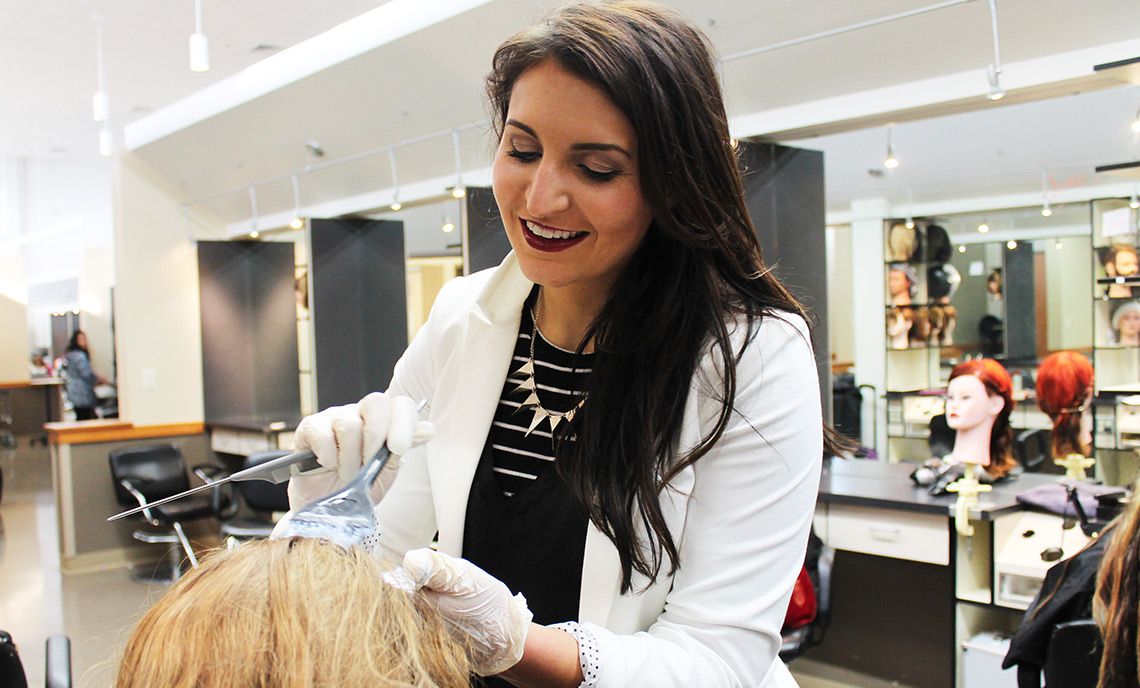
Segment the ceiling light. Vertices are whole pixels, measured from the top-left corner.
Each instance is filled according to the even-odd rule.
[[[441,226],[441,230],[445,233],[449,233],[454,232],[455,226],[452,222],[449,217],[445,216],[443,219],[443,223]]]
[[[1018,243],[1014,240],[1009,240],[1006,245],[1008,249],[1012,250],[1017,248]]]
[[[1063,247],[1063,246],[1062,242],[1059,239],[1055,244],[1055,248],[1060,251]]]
[[[1050,206],[1048,194],[1048,177],[1047,172],[1044,168],[1041,173],[1042,185],[1042,193],[1043,205],[1040,212],[1043,217],[1049,217],[1053,214]]]
[[[964,245],[959,245],[958,248],[958,252],[961,253],[965,253],[966,251],[966,246]]]
[[[465,187],[461,186],[453,186],[447,188],[451,196],[456,199],[461,199],[465,197],[466,193]]]
[[[293,229],[298,230],[303,229],[304,221],[301,216],[300,205],[300,191],[298,175],[293,174],[291,178],[294,201],[294,206],[293,217],[288,225]]]
[[[905,223],[905,227],[908,229],[914,229],[915,225],[913,218],[908,217]]]
[[[912,186],[908,184],[907,188],[908,200],[908,205],[907,216],[905,226],[908,229],[914,229],[915,223],[912,216],[913,210],[913,191]]]
[[[202,31],[201,6],[201,0],[195,0],[195,31],[189,38],[189,58],[191,72],[205,72],[209,70],[209,56],[208,39]]]
[[[1138,199],[1137,193],[1135,186],[1130,197],[1129,208],[1136,209],[1140,208],[1140,199]]]
[[[1135,118],[1131,123],[1131,128],[1133,132],[1140,133],[1140,109],[1138,109]]]
[[[98,137],[99,152],[101,156],[107,157],[111,155],[113,147],[113,136],[109,124],[105,123],[100,130]]]
[[[258,215],[259,217],[256,189],[254,186],[250,186],[248,190],[250,202],[251,216],[251,229],[250,234],[251,238],[256,238],[258,233]]]
[[[894,153],[892,139],[892,127],[888,125],[887,130],[887,147],[886,156],[883,163],[884,167],[891,169],[898,168],[899,162]]]
[[[1000,82],[1000,76],[1002,72],[1000,53],[996,0],[989,0],[989,6],[991,17],[991,26],[994,56],[994,63],[987,68],[987,76],[989,84],[987,98],[993,102],[1002,99],[1005,94]]]
[[[252,239],[257,239],[259,236],[259,232],[255,230],[251,232],[247,235]]]
[[[1043,217],[1050,217],[1052,214],[1052,210],[1047,200],[1043,206],[1040,212]]]
[[[460,137],[458,129],[453,129],[452,134],[454,157],[456,169],[456,180],[454,186],[447,188],[453,198],[460,199],[464,197],[466,193],[462,177],[462,170],[460,146]]]
[[[977,228],[978,232],[984,234],[989,232],[990,228],[988,224],[984,221],[979,224]]]
[[[100,15],[95,15],[96,29],[97,90],[93,95],[92,103],[93,107],[93,118],[96,123],[102,123],[107,121],[109,116],[109,99],[106,91],[103,52],[103,36],[102,32],[104,17]]]
[[[398,211],[403,207],[399,200],[399,185],[395,152],[395,148],[389,148],[388,153],[393,190],[393,198],[389,208],[393,211]]]

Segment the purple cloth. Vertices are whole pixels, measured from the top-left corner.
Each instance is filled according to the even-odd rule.
[[[1019,493],[1016,498],[1019,503],[1041,509],[1064,516],[1078,516],[1068,497],[1068,488],[1075,485],[1079,502],[1090,519],[1097,514],[1097,496],[1121,492],[1123,488],[1116,486],[1108,486],[1077,482],[1065,478],[1057,483],[1042,485]]]

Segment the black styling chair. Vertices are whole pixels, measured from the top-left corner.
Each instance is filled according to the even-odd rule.
[[[177,494],[190,488],[186,466],[179,448],[168,444],[126,447],[109,453],[110,470],[118,503],[125,508],[144,506],[159,499]],[[183,529],[183,522],[216,516],[233,508],[229,493],[222,489],[215,489],[142,511],[141,516],[152,526],[153,530],[138,530],[133,533],[134,538],[142,542],[179,545],[193,567],[198,567],[197,559]],[[133,573],[131,578],[145,582],[172,582],[181,576],[181,556],[177,547],[169,549],[168,567],[156,570],[151,574]],[[208,482],[225,471],[219,466],[203,465],[195,468],[195,475]]]
[[[1062,686],[1066,688],[1096,688],[1099,676],[1099,668],[1103,646],[1098,628],[1092,619],[1082,619],[1058,624],[1054,627],[1050,637],[1044,669],[1045,686]]]
[[[219,514],[221,524],[221,535],[228,546],[232,547],[244,540],[268,538],[275,525],[273,514],[289,511],[289,505],[287,492],[288,482],[277,484],[259,480],[248,480],[229,484],[235,485],[239,500],[235,501],[234,506],[238,506],[238,501],[243,503],[237,510],[236,514]],[[252,454],[243,461],[242,471],[291,453],[284,450],[274,450]]]
[[[1051,474],[1064,474],[1064,469],[1053,463],[1051,443],[1053,431],[1045,429],[1027,429],[1017,432],[1013,440],[1013,447],[1014,455],[1027,472],[1035,472]]]
[[[816,616],[810,623],[797,629],[782,629],[782,644],[779,653],[780,659],[787,663],[803,654],[809,647],[821,644],[830,621],[830,603],[831,579],[835,550],[824,543],[812,530],[810,534],[805,560],[805,565],[812,582],[817,604]]]

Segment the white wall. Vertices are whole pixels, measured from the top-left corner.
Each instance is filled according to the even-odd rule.
[[[118,388],[121,416],[139,426],[203,421],[203,400],[197,255],[194,232],[220,233],[223,229],[183,215],[180,205],[186,200],[135,156],[126,152],[116,159],[113,174],[116,338],[118,343]]]
[[[828,331],[831,359],[831,363],[855,363],[854,341],[855,337],[853,276],[854,268],[850,259],[852,248],[852,232],[850,226],[828,226],[826,231],[828,312]]]
[[[0,382],[15,382],[29,379],[28,365],[30,353],[25,346],[27,339],[27,315],[26,302],[27,298],[22,260],[20,256],[0,250],[0,332],[4,332],[0,339]]]

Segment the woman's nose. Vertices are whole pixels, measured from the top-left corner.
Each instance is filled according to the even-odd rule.
[[[549,217],[568,209],[570,205],[570,197],[565,178],[555,166],[543,160],[535,168],[527,188],[526,199],[528,212],[536,218]]]

